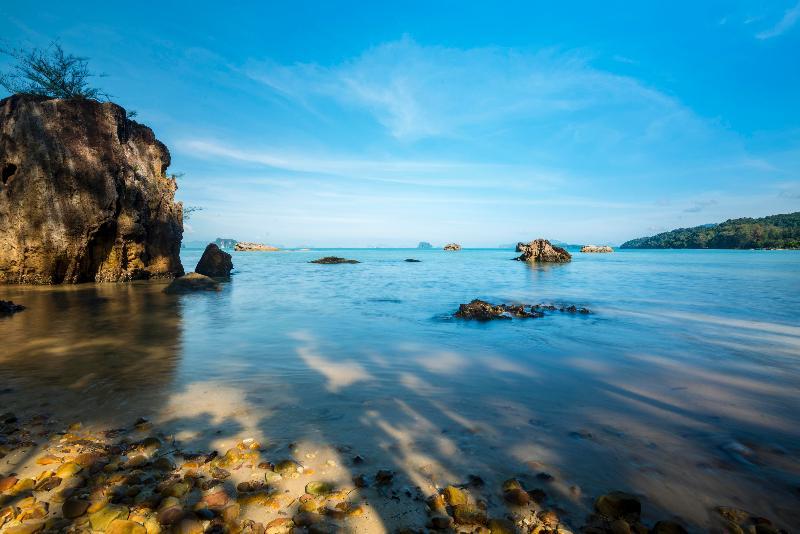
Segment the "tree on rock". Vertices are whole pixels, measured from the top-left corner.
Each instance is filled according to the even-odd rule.
[[[12,94],[27,94],[55,98],[72,99],[76,98],[83,99],[108,100],[108,95],[90,84],[90,78],[100,76],[88,71],[88,58],[67,54],[58,43],[52,43],[48,48],[17,49],[0,49],[0,52],[16,59],[18,63],[8,72],[0,73],[0,85]]]

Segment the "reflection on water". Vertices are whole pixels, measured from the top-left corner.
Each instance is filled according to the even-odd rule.
[[[645,494],[645,515],[654,518],[674,513],[691,524],[706,527],[711,506],[736,505],[790,527],[800,523],[796,502],[800,489],[800,342],[799,253],[640,251],[598,255],[576,254],[574,262],[545,269],[511,261],[511,251],[414,251],[422,264],[404,263],[408,250],[341,251],[362,264],[323,266],[306,263],[327,252],[234,253],[236,274],[220,293],[172,296],[160,293],[163,284],[89,285],[72,288],[0,288],[0,297],[28,305],[28,310],[0,323],[5,350],[0,357],[0,379],[15,391],[0,396],[11,410],[36,410],[43,399],[51,399],[47,410],[105,424],[115,417],[151,416],[174,429],[178,438],[216,447],[215,436],[251,435],[284,452],[290,442],[305,442],[360,454],[426,491],[479,474],[490,486],[514,475],[545,490],[579,525],[596,494],[617,488]],[[590,316],[551,315],[537,320],[479,324],[441,318],[472,298],[509,302],[573,303],[596,311]],[[396,527],[395,511],[378,509],[384,523]],[[184,264],[193,266],[202,251],[184,251]],[[555,477],[545,484],[535,476],[542,471]],[[402,521],[422,520],[410,513]]]
[[[180,326],[179,303],[160,292],[162,284],[89,284],[54,287],[8,287],[3,290],[6,298],[25,303],[27,309],[11,318],[0,320],[3,348],[0,358],[4,396],[3,401],[19,409],[30,408],[45,412],[67,410],[76,414],[89,410],[93,417],[115,419],[121,412],[158,406],[174,379],[180,348]]]

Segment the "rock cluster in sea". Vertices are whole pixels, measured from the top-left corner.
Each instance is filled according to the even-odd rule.
[[[127,118],[125,109],[115,104],[87,99],[56,99],[31,95],[14,95],[0,101],[0,245],[0,283],[44,284],[125,281],[137,279],[170,278],[184,274],[179,255],[183,229],[183,208],[174,198],[177,187],[175,179],[166,175],[171,155],[149,128]]]
[[[24,310],[25,306],[18,304],[16,304],[12,301],[0,300],[0,316],[12,315],[19,312]]]
[[[234,251],[277,251],[280,250],[276,247],[264,244],[259,243],[247,242],[237,242],[234,246]]]
[[[551,304],[500,304],[496,305],[479,299],[474,299],[469,303],[460,305],[454,316],[458,318],[485,321],[500,319],[505,320],[516,318],[534,318],[543,317],[546,311],[556,311],[573,314],[587,314],[591,313],[589,309],[572,305],[559,307]]]
[[[355,264],[360,263],[359,261],[335,256],[329,256],[310,261],[309,263],[320,264]]]
[[[547,239],[537,239],[527,243],[521,242],[517,244],[516,251],[522,254],[515,259],[520,261],[533,262],[565,263],[571,261],[571,256],[569,252],[562,248],[551,244]]]
[[[229,253],[222,251],[216,243],[210,243],[205,250],[195,269],[195,272],[213,278],[228,278],[233,268],[232,257]]]
[[[456,243],[448,243],[450,244],[446,244],[443,248],[443,250],[448,251],[460,251],[462,248],[460,244]]]
[[[580,250],[580,252],[585,253],[613,253],[613,248],[609,246],[584,245]]]

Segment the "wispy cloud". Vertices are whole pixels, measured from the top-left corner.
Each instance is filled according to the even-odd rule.
[[[577,52],[562,52],[551,48],[530,53],[495,47],[464,49],[420,45],[408,37],[367,50],[354,59],[332,66],[309,64],[280,65],[270,61],[249,63],[244,69],[245,74],[277,93],[307,106],[328,107],[332,102],[368,112],[398,140],[412,141],[434,137],[461,137],[474,134],[477,127],[483,133],[493,124],[507,126],[509,122],[528,128],[558,124],[555,134],[563,125],[620,125],[617,134],[629,139],[663,132],[663,124],[680,122],[682,131],[701,125],[689,110],[676,100],[629,77],[621,76],[592,67],[588,57]]]
[[[783,34],[794,26],[800,18],[800,1],[784,13],[781,19],[772,27],[766,30],[756,34],[756,38],[764,40],[776,37]]]
[[[364,158],[321,156],[298,150],[290,151],[265,148],[235,148],[214,140],[200,139],[187,139],[176,142],[176,146],[183,154],[202,159],[221,157],[236,162],[319,176],[335,176],[358,180],[433,187],[476,188],[497,186],[498,181],[502,181],[504,187],[513,188],[523,185],[528,189],[548,190],[561,183],[564,178],[561,174],[524,165],[481,163],[462,161],[407,159],[399,158],[370,159]]]

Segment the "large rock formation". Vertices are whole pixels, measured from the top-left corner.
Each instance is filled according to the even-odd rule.
[[[259,243],[245,242],[237,242],[234,247],[234,251],[277,251],[280,250],[276,247]]]
[[[66,100],[16,94],[0,101],[0,255],[0,283],[26,283],[41,284],[120,281],[178,276],[184,273],[179,256],[182,233],[182,204],[173,202],[177,183],[165,175],[171,157],[166,147],[156,139],[151,129],[128,119],[125,110],[118,105],[90,100]]]
[[[194,272],[203,275],[214,278],[224,278],[229,277],[233,268],[232,257],[229,253],[223,251],[214,243],[210,243],[206,248],[197,265]]]
[[[565,263],[571,261],[571,255],[564,249],[560,247],[554,246],[547,240],[543,239],[537,239],[528,243],[517,243],[516,251],[523,253],[515,260],[533,262],[542,262]]]

